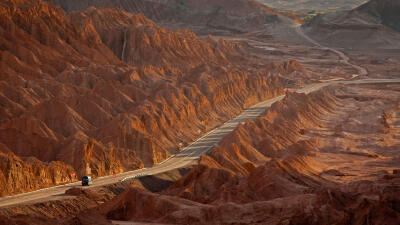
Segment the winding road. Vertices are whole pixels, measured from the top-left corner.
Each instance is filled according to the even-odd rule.
[[[226,122],[195,141],[180,152],[164,161],[156,166],[118,174],[117,177],[109,176],[99,178],[94,181],[92,186],[84,188],[91,188],[115,183],[130,179],[137,177],[157,174],[179,168],[196,164],[200,156],[207,152],[220,142],[220,140],[235,129],[240,122],[244,122],[248,120],[253,120],[262,114],[274,103],[284,98],[286,96],[282,95],[277,97],[264,101],[252,106],[245,110],[238,116]],[[27,204],[55,200],[63,198],[66,190],[73,187],[81,187],[81,182],[77,182],[43,189],[32,192],[26,193],[0,198],[0,207],[23,204]],[[333,81],[308,85],[308,86],[297,90],[298,93],[308,93],[316,91],[326,86],[336,84],[373,84],[396,83],[400,83],[400,78],[398,79],[372,79],[345,81]]]
[[[174,155],[156,166],[118,174],[117,177],[110,176],[102,177],[95,179],[92,186],[84,188],[90,188],[102,186],[120,182],[142,176],[153,175],[180,168],[191,165],[195,165],[202,154],[206,153],[219,143],[225,136],[233,131],[237,127],[239,123],[249,120],[253,120],[262,114],[274,103],[286,97],[282,95],[277,97],[261,102],[246,109],[241,114],[209,132],[186,147],[180,152]],[[42,189],[36,191],[0,198],[0,207],[7,207],[15,205],[29,204],[61,199],[68,197],[64,195],[65,191],[73,187],[81,187],[81,182],[76,182],[63,185]],[[400,78],[398,79],[371,79],[342,81],[329,81],[321,83],[311,84],[303,88],[297,90],[298,93],[309,93],[320,89],[326,86],[336,84],[361,84],[400,83]],[[300,27],[296,27],[296,31],[307,40],[322,48],[327,49],[336,53],[342,58],[345,63],[357,69],[360,75],[367,75],[366,69],[350,63],[348,57],[343,53],[337,50],[324,47],[304,34]]]
[[[340,51],[335,49],[323,46],[319,43],[304,33],[301,27],[301,24],[296,24],[298,23],[294,24],[295,31],[302,37],[311,43],[321,48],[322,49],[331,51],[335,53],[342,59],[342,63],[352,67],[358,71],[358,76],[363,76],[368,75],[368,71],[364,68],[360,66],[350,63],[350,58]]]

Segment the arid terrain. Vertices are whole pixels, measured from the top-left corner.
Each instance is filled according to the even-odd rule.
[[[378,0],[374,1],[370,1],[352,10],[316,16],[315,18],[306,24],[306,31],[320,42],[326,45],[349,49],[399,49],[400,37],[399,33],[400,29],[400,2],[391,0]],[[360,37],[364,41],[358,41]]]
[[[221,40],[199,39],[191,31],[168,31],[141,15],[132,15],[117,9],[108,8],[65,15],[60,9],[43,2],[32,0],[28,1],[7,1],[2,14],[3,33],[2,40],[3,45],[2,56],[1,123],[0,134],[2,158],[1,194],[7,195],[71,181],[75,179],[71,174],[82,176],[89,168],[94,176],[102,176],[157,164],[179,149],[179,143],[186,144],[218,123],[240,112],[244,107],[283,92],[278,77],[266,75],[258,61],[247,60],[241,46]],[[111,21],[107,17],[116,18]]]
[[[260,2],[265,4],[276,9],[295,10],[309,10],[307,11],[314,10],[330,11],[345,10],[349,10],[354,8],[368,1],[366,0],[281,0],[277,1],[273,0],[260,0]]]
[[[323,6],[336,12],[316,16],[310,21],[280,13],[274,9],[299,9],[315,3],[311,1],[275,5],[253,0],[139,0],[86,0],[82,1],[0,0],[0,224],[283,224],[400,224],[400,214],[400,62],[399,1],[391,0],[348,1],[339,7],[336,1]],[[80,177],[90,174],[94,179],[92,187],[80,187]]]
[[[154,194],[137,187],[133,187],[100,208],[99,213],[113,220],[149,221],[170,224],[229,224],[233,223],[248,224],[305,224],[364,224],[368,220],[375,224],[395,224],[400,220],[398,192],[400,187],[399,162],[398,154],[400,125],[399,109],[400,85],[333,87],[306,96],[302,94],[290,94],[281,102],[277,103],[265,114],[255,121],[244,124],[223,140],[209,155],[202,158],[196,168],[161,194]],[[146,207],[142,207],[142,202],[146,202]]]
[[[71,0],[67,1],[57,0],[46,0],[61,6],[66,12],[75,11],[83,11],[90,7],[100,8],[109,6],[122,9],[131,13],[140,13],[151,19],[168,27],[189,28],[195,31],[208,34],[219,32],[225,33],[227,32],[240,33],[262,29],[266,26],[277,23],[288,23],[282,15],[257,1],[253,0],[204,0],[200,1],[192,0],[163,0],[159,1],[145,0],[121,0],[117,1],[109,0]]]

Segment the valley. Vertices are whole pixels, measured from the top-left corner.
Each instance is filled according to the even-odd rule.
[[[0,7],[0,224],[308,224],[397,224],[400,220],[400,200],[397,194],[400,187],[400,164],[398,151],[400,144],[400,45],[400,34],[396,23],[398,4],[396,0],[331,2],[307,1],[285,1],[269,5],[267,1],[239,0],[193,1],[164,0],[72,1],[50,0],[2,0]],[[327,13],[316,15],[307,21],[282,11],[288,9],[301,10],[309,8],[310,4]],[[82,187],[80,178],[89,174],[93,179],[93,186]]]

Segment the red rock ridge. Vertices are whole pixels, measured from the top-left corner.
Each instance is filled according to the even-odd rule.
[[[76,178],[72,174],[74,173],[74,169],[70,166],[62,162],[54,161],[48,164],[46,164],[39,160],[33,157],[26,158],[23,160],[15,155],[11,151],[7,154],[0,152],[0,186],[1,184],[0,196],[5,196],[11,193],[16,193],[36,190],[37,189],[76,181]],[[0,146],[0,151],[5,151],[4,146]]]
[[[201,40],[189,31],[168,31],[140,15],[133,16],[120,10],[109,9],[90,9],[84,13],[76,13],[66,16],[62,10],[42,1],[30,0],[22,1],[8,0],[0,6],[0,40],[1,50],[0,66],[3,72],[0,77],[0,143],[21,159],[20,164],[24,167],[29,167],[31,163],[23,161],[29,157],[36,157],[44,166],[54,162],[63,162],[65,166],[58,166],[60,174],[76,173],[78,177],[86,173],[88,166],[96,177],[157,164],[178,149],[179,143],[188,143],[214,126],[238,113],[245,107],[281,93],[282,89],[278,79],[252,67],[255,63],[237,46],[225,41]],[[119,59],[120,43],[114,43],[115,37],[101,33],[117,28],[126,29],[142,43],[148,38],[150,44],[132,45],[126,55],[128,64]],[[10,186],[3,187],[3,194],[15,193],[61,183],[44,179],[42,184],[24,185],[17,189]],[[41,174],[25,173],[23,179],[41,179]],[[100,18],[107,17],[108,13],[115,23],[101,23]],[[3,184],[10,184],[10,179]],[[0,173],[9,173],[5,170]]]
[[[193,32],[186,30],[171,31],[157,25],[152,21],[148,19],[141,14],[132,15],[122,10],[108,7],[96,9],[92,7],[83,12],[73,12],[69,15],[71,21],[75,21],[80,24],[85,23],[90,25],[81,26],[83,31],[89,27],[93,27],[97,30],[105,44],[123,61],[136,65],[153,65],[173,67],[192,67],[204,63],[227,63],[230,57],[239,55],[239,46],[221,40],[217,41],[208,38],[208,42],[197,38]]]
[[[122,194],[99,208],[96,212],[108,219],[141,222],[184,224],[284,224],[364,224],[368,220],[373,224],[395,224],[400,221],[398,189],[400,185],[397,172],[378,181],[380,182],[364,181],[354,182],[342,187],[319,176],[323,166],[311,157],[319,152],[314,151],[318,144],[317,140],[304,140],[298,139],[306,128],[320,124],[323,117],[333,109],[341,105],[341,101],[328,92],[321,92],[308,95],[289,93],[284,100],[273,105],[269,111],[258,119],[240,126],[229,136],[224,139],[218,147],[214,148],[210,156],[205,155],[199,160],[201,164],[163,193],[152,193],[133,186]],[[266,145],[271,146],[270,151],[260,150]],[[103,221],[101,215],[98,221]]]
[[[183,24],[184,27],[192,26],[196,27],[200,26],[220,30],[235,32],[245,32],[257,29],[262,28],[266,25],[274,23],[282,23],[286,19],[282,19],[280,13],[255,0],[187,0],[183,1],[175,0],[158,1],[138,0],[133,1],[129,0],[111,1],[107,0],[103,1],[89,0],[71,0],[67,1],[53,0],[48,0],[58,5],[68,12],[73,11],[83,11],[92,6],[99,8],[107,6],[111,6],[116,8],[120,8],[131,13],[142,13],[147,17],[156,21],[171,24],[176,23]]]
[[[320,185],[323,180],[318,177],[320,165],[310,157],[313,153],[318,144],[315,140],[299,140],[300,135],[303,130],[316,125],[323,115],[331,110],[339,102],[328,93],[324,95],[314,94],[308,95],[302,94],[288,93],[284,100],[276,103],[263,115],[253,122],[248,122],[239,126],[222,140],[219,145],[211,151],[210,156],[203,156],[200,160],[200,166],[185,178],[175,183],[166,193],[172,195],[176,195],[196,201],[207,203],[218,201],[248,202],[262,199],[266,200],[301,193],[306,190]],[[303,183],[299,184],[290,177],[295,177]],[[263,188],[262,182],[267,182],[266,187],[269,191]],[[215,181],[215,185],[209,182],[210,179]],[[244,174],[247,178],[241,178]],[[238,197],[239,193],[244,197]]]

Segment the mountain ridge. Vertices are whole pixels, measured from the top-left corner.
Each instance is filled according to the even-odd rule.
[[[203,133],[239,112],[248,106],[281,93],[282,88],[278,77],[267,75],[268,70],[254,58],[250,58],[240,45],[210,37],[201,39],[188,30],[175,31],[167,30],[141,15],[132,15],[119,9],[105,8],[100,9],[92,8],[84,12],[64,13],[59,7],[39,0],[6,0],[0,7],[0,47],[1,55],[0,66],[4,72],[0,74],[0,109],[1,176],[1,195],[9,195],[73,181],[90,170],[94,178],[157,164],[179,150],[179,146],[190,142]],[[50,173],[60,173],[60,178],[47,179]],[[21,170],[9,170],[10,166],[26,168],[26,173]],[[15,185],[12,178],[17,176],[20,184]],[[109,15],[113,20],[104,21]],[[124,33],[132,38],[124,39]],[[53,162],[56,167],[47,167]],[[34,178],[39,182],[30,182]]]

